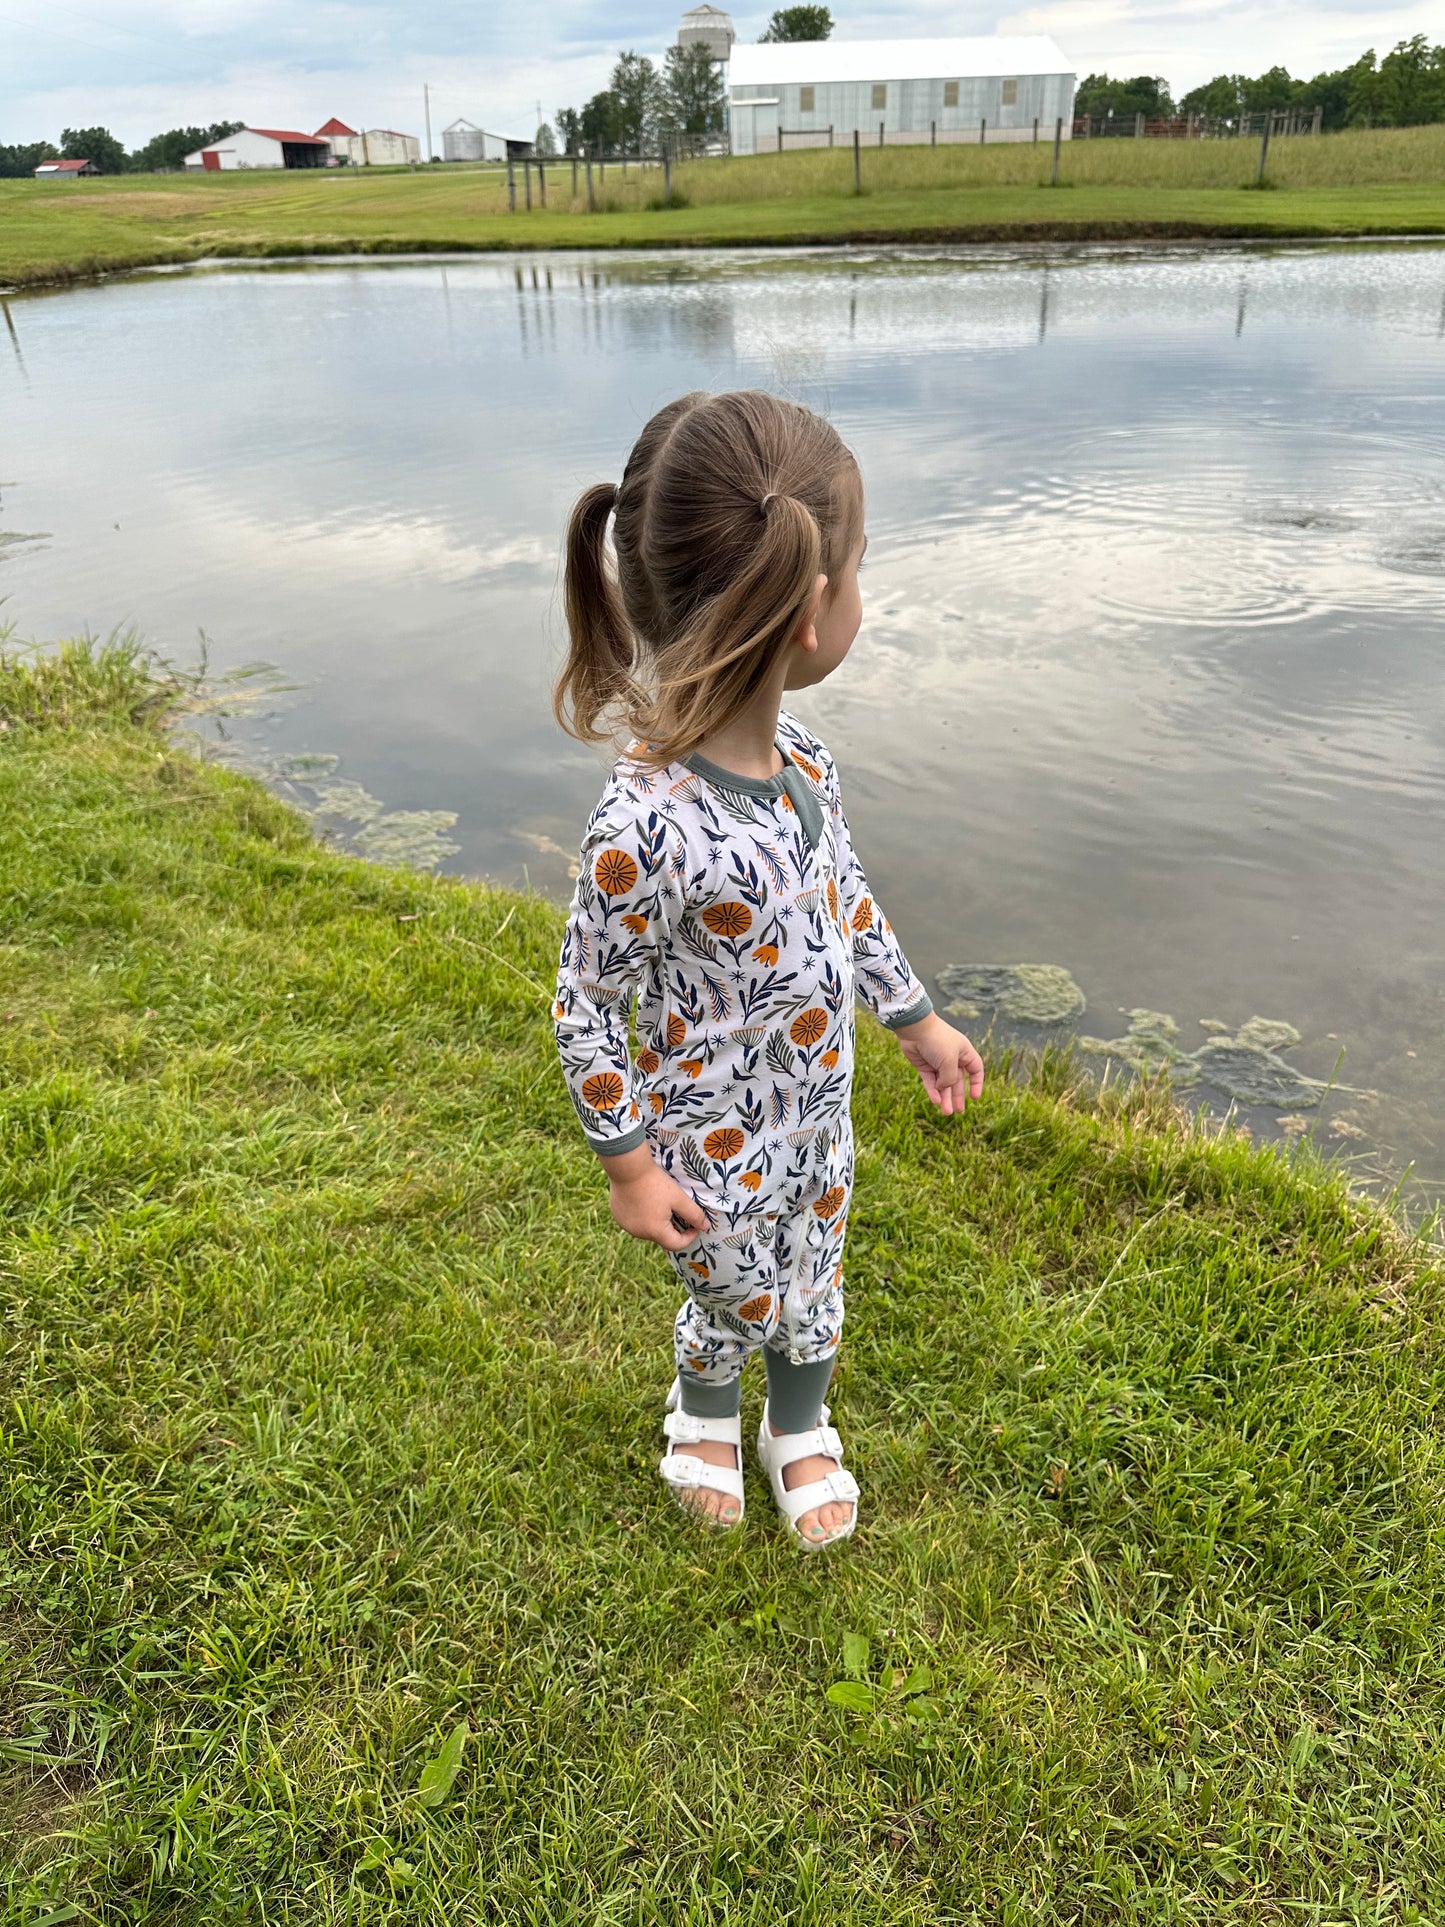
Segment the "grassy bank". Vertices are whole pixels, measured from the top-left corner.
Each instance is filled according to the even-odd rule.
[[[660,173],[609,165],[594,176],[595,213],[587,212],[584,184],[574,198],[570,163],[548,167],[548,208],[507,213],[505,182],[497,172],[313,173],[132,177],[68,183],[0,182],[0,284],[39,285],[108,269],[226,255],[259,256],[356,251],[730,245],[933,239],[1066,239],[1445,232],[1445,126],[1280,141],[1271,152],[1268,192],[1253,191],[1257,154],[1253,143],[1096,141],[1065,146],[1060,190],[1049,187],[1050,149],[1023,144],[863,150],[864,194],[852,192],[852,152],[820,150],[691,164],[676,169],[675,187],[686,206],[660,207]]]
[[[546,1013],[559,916],[541,900],[384,870],[319,849],[303,824],[253,783],[181,755],[156,729],[163,694],[124,653],[0,664],[0,1265],[5,1319],[0,1753],[9,1920],[174,1922],[903,1923],[1430,1922],[1445,1910],[1441,1271],[1317,1168],[1180,1128],[1158,1096],[1089,1098],[1058,1063],[1014,1084],[998,1070],[962,1129],[933,1118],[881,1032],[863,1038],[850,1326],[836,1402],[866,1494],[861,1532],[841,1558],[803,1562],[782,1544],[758,1480],[741,1537],[700,1537],[675,1514],[653,1472],[673,1297],[662,1262],[613,1233],[553,1065]],[[461,1771],[449,1782],[443,1742],[461,1730]]]

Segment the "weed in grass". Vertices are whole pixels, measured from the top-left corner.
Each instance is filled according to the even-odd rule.
[[[121,646],[0,662],[0,1278],[3,1282],[0,1799],[11,1827],[2,1879],[7,1917],[155,1921],[645,1923],[906,1927],[991,1919],[1036,1927],[1211,1927],[1289,1919],[1424,1926],[1445,1914],[1445,1544],[1441,1266],[1321,1164],[1187,1126],[1158,1087],[1097,1094],[1066,1056],[996,1062],[962,1129],[934,1123],[888,1037],[864,1025],[857,1111],[860,1172],[836,1410],[865,1492],[860,1532],[826,1569],[794,1557],[761,1504],[726,1542],[690,1529],[655,1476],[673,1304],[666,1267],[614,1231],[554,1064],[546,1010],[560,915],[540,899],[370,865],[318,847],[301,819],[252,781],[181,754],[156,727],[170,691]]]

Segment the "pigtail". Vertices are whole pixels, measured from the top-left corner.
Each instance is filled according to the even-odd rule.
[[[719,718],[735,714],[750,701],[769,673],[779,650],[794,636],[808,608],[822,564],[822,540],[817,521],[805,503],[790,495],[772,494],[759,503],[760,529],[754,552],[739,573],[656,652],[656,683],[648,699],[634,708],[629,719],[637,736],[648,745],[647,758],[660,764],[685,759],[717,727]]]
[[[562,728],[583,741],[603,741],[608,732],[598,725],[609,711],[633,709],[640,694],[634,675],[637,648],[607,559],[606,526],[618,499],[616,487],[601,483],[586,490],[575,503],[566,535],[565,606],[570,642],[567,658],[553,692],[553,710]]]

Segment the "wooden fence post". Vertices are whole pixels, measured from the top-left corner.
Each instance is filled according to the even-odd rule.
[[[831,151],[834,144],[834,126],[830,124],[828,130],[828,146]]]
[[[878,125],[878,145],[881,149],[884,144],[884,122],[880,121]]]
[[[1135,118],[1135,138],[1140,139],[1144,137],[1145,117],[1142,112],[1137,112]]]
[[[531,212],[532,206],[531,159],[523,157],[525,210]]]
[[[664,173],[664,199],[666,204],[670,206],[672,197],[671,174],[671,150],[669,145],[664,145],[662,161]]]
[[[595,205],[593,185],[591,144],[588,144],[585,153],[586,187],[587,210],[589,214],[595,212]]]
[[[930,142],[931,146],[936,146],[936,121],[931,121],[930,126],[931,133]]]
[[[540,204],[542,208],[546,209],[545,163],[539,159],[537,164],[538,170],[538,181]]]
[[[516,212],[516,186],[513,159],[509,149],[507,159],[507,177],[509,210],[510,214]]]
[[[853,151],[855,186],[855,194],[862,194],[861,184],[860,131],[855,127],[853,134]]]
[[[1269,147],[1271,124],[1273,117],[1272,113],[1266,112],[1264,119],[1264,125],[1257,176],[1256,186],[1262,186],[1264,181],[1266,161]]]
[[[1313,117],[1312,133],[1319,135],[1322,131],[1322,121],[1323,109],[1322,105],[1317,104],[1314,110]]]
[[[1037,145],[1039,136],[1039,116],[1034,116],[1032,126],[1032,144]]]
[[[980,124],[980,145],[986,144],[986,118],[982,118]]]
[[[780,155],[783,151],[783,130],[780,124],[777,130],[777,151]]]
[[[574,151],[571,157],[572,165],[572,195],[573,199],[577,198],[579,179],[578,158]]]
[[[1056,119],[1056,127],[1053,153],[1052,176],[1051,184],[1057,186],[1059,182],[1060,159],[1063,121],[1061,116]]]

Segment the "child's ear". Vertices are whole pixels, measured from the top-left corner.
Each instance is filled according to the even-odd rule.
[[[820,648],[816,630],[816,620],[828,582],[827,574],[819,574],[817,578],[807,607],[800,621],[794,640],[805,653],[814,653]]]

